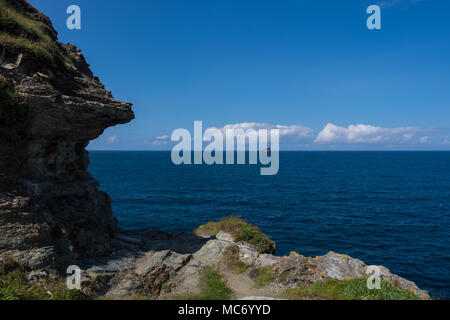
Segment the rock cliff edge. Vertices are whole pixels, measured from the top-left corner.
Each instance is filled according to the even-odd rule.
[[[112,215],[110,197],[97,189],[98,184],[87,171],[89,160],[86,148],[89,142],[99,136],[108,127],[129,122],[134,118],[131,104],[115,100],[100,81],[91,71],[82,54],[74,45],[58,43],[57,34],[49,19],[24,0],[0,0],[0,215],[0,255],[9,254],[32,270],[81,256],[104,254],[110,251],[110,243],[116,232],[116,223]]]

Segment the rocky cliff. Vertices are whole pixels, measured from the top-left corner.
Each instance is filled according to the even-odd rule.
[[[0,250],[0,255],[12,256],[28,268],[33,269],[56,264],[60,261],[69,261],[77,257],[108,253],[111,248],[111,241],[116,231],[116,222],[112,215],[110,197],[97,189],[98,184],[87,171],[89,160],[86,147],[90,141],[98,137],[108,127],[129,122],[134,118],[131,105],[114,99],[97,77],[93,75],[81,52],[74,45],[58,43],[57,34],[49,19],[24,0],[0,0]]]

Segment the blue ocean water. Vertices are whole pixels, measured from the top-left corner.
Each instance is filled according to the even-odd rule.
[[[413,281],[436,296],[450,298],[450,152],[280,152],[280,172],[275,176],[261,176],[257,165],[177,166],[172,164],[169,152],[90,152],[90,171],[113,200],[113,210],[122,228],[137,229],[151,227],[167,230],[191,231],[206,222],[235,214],[258,226],[277,243],[278,254],[287,254],[293,250],[307,256],[323,255],[330,251],[347,254],[371,264],[383,264],[393,272]]]

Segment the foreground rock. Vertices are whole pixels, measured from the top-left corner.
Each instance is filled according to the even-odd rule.
[[[179,233],[168,233],[156,230],[145,230],[147,231],[124,232],[116,243],[116,249],[111,257],[79,261],[83,271],[83,287],[90,295],[101,295],[108,299],[134,299],[146,296],[155,299],[177,299],[200,294],[203,288],[202,272],[209,268],[217,269],[232,290],[234,299],[281,299],[283,290],[301,285],[329,279],[345,280],[366,278],[368,266],[363,262],[348,256],[331,252],[324,256],[313,258],[294,253],[289,256],[279,257],[268,254],[262,254],[245,243],[236,243],[231,235],[223,232],[212,238],[202,238],[191,234]],[[412,292],[420,298],[428,299],[427,293],[419,288],[412,282],[393,274],[387,269],[381,266],[381,279],[391,283],[394,287]],[[266,268],[273,272],[273,278],[261,285],[256,278],[259,270]],[[236,273],[230,265],[230,259],[236,258],[247,266],[245,272]],[[238,248],[237,257],[229,256],[230,248]]]
[[[106,254],[112,250],[111,241],[116,231],[116,222],[112,215],[110,197],[97,189],[98,184],[87,171],[89,160],[85,148],[90,141],[101,135],[107,127],[128,122],[134,117],[130,104],[115,100],[99,80],[92,73],[81,52],[75,46],[57,43],[57,34],[48,18],[23,0],[1,0],[0,5],[0,31],[1,35],[0,52],[0,169],[0,256],[11,256],[31,270],[49,266],[63,265],[80,256]]]

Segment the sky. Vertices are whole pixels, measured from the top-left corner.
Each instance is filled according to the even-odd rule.
[[[345,0],[340,1],[302,0],[269,1],[265,0],[127,0],[28,0],[51,18],[62,42],[75,44],[82,50],[93,71],[117,99],[132,102],[136,118],[133,122],[107,129],[102,136],[90,144],[89,150],[169,150],[174,146],[169,137],[175,129],[185,128],[193,132],[194,121],[203,121],[203,128],[280,128],[280,148],[286,150],[450,150],[450,0]],[[81,30],[70,30],[66,27],[67,7],[74,4],[81,8]],[[368,30],[366,8],[374,4],[381,8],[381,30]]]

